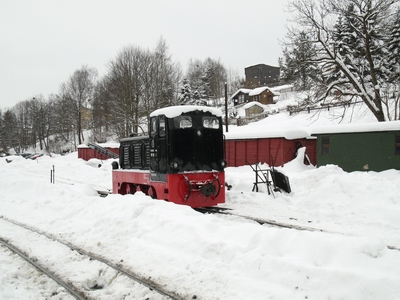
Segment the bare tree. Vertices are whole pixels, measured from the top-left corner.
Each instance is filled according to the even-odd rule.
[[[168,51],[168,47],[164,39],[161,36],[153,52],[150,52],[145,63],[146,69],[142,74],[144,89],[146,95],[142,102],[147,119],[149,119],[150,113],[156,109],[168,106],[174,104],[177,95],[175,94],[181,73],[179,64],[173,62],[171,56]]]
[[[76,133],[78,137],[78,143],[81,144],[84,138],[82,132],[83,119],[87,120],[89,118],[89,114],[88,107],[93,98],[96,76],[97,78],[97,70],[86,66],[84,66],[80,69],[75,71],[66,82],[61,85],[60,90],[61,97],[67,101],[71,101],[75,104],[72,113],[75,117]]]
[[[107,75],[107,80],[108,96],[113,108],[110,112],[109,118],[111,123],[111,128],[118,137],[128,136],[131,132],[137,132],[137,129],[140,124],[140,117],[144,114],[140,109],[140,101],[144,94],[144,88],[142,82],[143,71],[145,73],[145,63],[147,60],[148,52],[132,46],[126,47],[118,54],[116,58],[109,63],[109,71]]]
[[[111,60],[108,65],[109,69],[108,73],[99,83],[96,90],[96,98],[94,102],[97,111],[103,111],[101,123],[106,125],[120,138],[128,135],[132,133],[141,133],[146,132],[150,113],[157,108],[164,107],[176,103],[178,84],[181,73],[179,65],[175,64],[168,53],[168,48],[164,40],[161,37],[154,51],[142,49],[134,46],[126,47],[119,52],[115,59]],[[113,107],[107,112],[103,109],[106,107]],[[96,115],[95,120],[100,122],[100,119]]]
[[[112,108],[112,97],[111,88],[109,82],[108,77],[105,77],[98,81],[96,86],[95,91],[94,97],[92,105],[93,117],[92,138],[94,142],[106,142],[110,130],[111,118],[113,109]]]
[[[54,132],[56,136],[54,138],[55,143],[65,144],[70,143],[71,150],[76,147],[75,136],[76,112],[76,104],[74,100],[70,98],[67,94],[59,94],[55,95],[51,95],[50,99],[53,103],[52,108],[52,112]],[[59,146],[60,150],[63,147]]]
[[[244,85],[245,79],[245,78],[239,76],[239,74],[237,70],[233,70],[231,67],[228,71],[227,75],[228,95],[232,95]]]
[[[20,147],[22,152],[26,150],[30,146],[34,144],[31,138],[31,117],[29,109],[29,101],[21,101],[16,104],[12,109],[15,114],[16,118],[16,124],[17,128],[16,133],[18,136]]]
[[[323,77],[320,81],[323,92],[316,101],[326,100],[331,93],[335,93],[345,97],[350,100],[355,99],[361,99],[375,116],[378,121],[390,120],[391,116],[386,114],[393,109],[384,109],[384,105],[394,105],[394,99],[398,98],[398,94],[393,95],[389,101],[384,103],[382,88],[388,81],[388,64],[387,60],[388,42],[390,34],[390,25],[394,20],[394,12],[399,0],[295,0],[289,2],[289,7],[295,14],[293,21],[296,27],[289,29],[288,39],[293,41],[299,38],[302,32],[308,36],[313,44],[317,54],[308,63],[317,63]],[[345,19],[348,29],[339,35],[341,18]]]
[[[5,134],[4,127],[5,123],[4,122],[2,110],[0,108],[0,147],[2,152],[5,152],[7,147],[6,148],[5,139]]]

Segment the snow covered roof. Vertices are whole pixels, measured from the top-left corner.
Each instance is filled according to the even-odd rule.
[[[109,142],[105,143],[98,143],[96,144],[104,148],[119,148],[120,144],[121,143],[112,142]],[[85,144],[81,144],[76,147],[78,148],[91,148],[87,145]]]
[[[391,121],[389,122],[356,123],[342,124],[337,124],[318,126],[308,126],[288,127],[280,129],[273,128],[269,125],[259,126],[253,126],[246,128],[246,126],[234,128],[234,131],[225,133],[226,140],[245,139],[270,138],[283,138],[290,140],[301,138],[306,138],[311,139],[316,138],[315,135],[322,134],[348,133],[359,132],[369,132],[392,131],[400,130],[400,121]]]
[[[240,93],[248,94],[253,90],[249,89],[242,88],[240,89],[233,94],[231,98],[233,98]]]
[[[277,67],[265,64],[255,64],[257,65],[248,66],[250,67],[245,67],[245,69],[257,67],[265,67],[276,68],[280,68],[278,67]]]
[[[277,93],[279,93],[283,91],[287,91],[292,90],[294,86],[291,84],[285,84],[287,85],[282,85],[271,88],[270,89],[275,95],[275,91]]]
[[[284,85],[273,87],[275,88],[270,88],[266,86],[260,87],[253,89],[248,89],[242,88],[238,90],[233,94],[231,98],[233,98],[236,96],[240,93],[249,94],[249,96],[259,95],[267,89],[268,89],[276,96],[278,96],[283,92],[291,90],[293,87],[293,85],[287,84],[288,85]]]
[[[255,105],[256,105],[264,109],[265,111],[265,106],[257,101],[252,101],[247,103],[242,107],[245,109],[247,109]]]
[[[311,134],[315,135],[320,134],[348,133],[359,132],[372,132],[387,131],[391,131],[400,130],[400,121],[388,121],[390,122],[385,122],[363,123],[355,123],[343,124],[327,125],[318,127],[314,127],[311,131]]]
[[[205,112],[209,112],[217,116],[222,116],[222,112],[221,110],[216,108],[203,106],[187,105],[184,105],[180,106],[175,106],[167,107],[156,110],[150,114],[150,118],[151,117],[159,115],[164,115],[168,118],[173,118],[185,113],[197,110]]]
[[[265,91],[265,90],[269,89],[269,88],[265,86],[263,87],[259,87],[252,90],[251,91],[249,94],[249,96],[253,96],[258,95]]]
[[[237,130],[234,132],[225,132],[225,136],[226,140],[248,139],[269,138],[284,138],[288,140],[298,139],[303,138],[308,138],[312,139],[316,137],[311,137],[308,129],[304,127],[297,128],[291,128],[279,129],[273,128],[261,130],[252,131],[246,130]]]

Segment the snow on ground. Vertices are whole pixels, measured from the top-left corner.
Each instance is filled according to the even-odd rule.
[[[123,259],[125,265],[185,295],[196,295],[200,299],[400,299],[400,251],[388,249],[389,246],[400,248],[400,201],[398,197],[400,189],[400,172],[393,170],[377,173],[347,173],[335,166],[316,168],[303,166],[299,161],[294,161],[281,168],[290,178],[292,193],[275,193],[275,198],[264,189],[259,193],[251,192],[255,175],[249,167],[227,168],[227,181],[234,186],[227,194],[227,202],[224,206],[233,208],[235,213],[326,230],[332,233],[273,228],[237,218],[201,214],[189,208],[151,199],[141,193],[135,195],[98,197],[91,185],[111,189],[111,160],[104,162],[96,160],[86,162],[77,158],[77,153],[62,157],[42,157],[35,161],[14,157],[12,163],[6,163],[5,158],[0,158],[0,214],[60,236],[72,243],[116,261]],[[28,270],[2,249],[1,256],[0,299],[50,299],[56,287],[29,279]],[[111,299],[122,299],[125,289],[114,293]],[[50,169],[55,168],[55,184],[50,183]],[[23,281],[26,288],[15,288]]]
[[[0,158],[0,215],[57,235],[74,244],[114,261],[123,261],[125,266],[168,287],[189,299],[194,295],[201,299],[400,299],[400,250],[400,205],[400,171],[392,170],[381,172],[358,172],[348,173],[333,165],[318,168],[303,165],[300,158],[278,168],[289,177],[292,193],[276,193],[269,196],[264,186],[258,193],[252,191],[255,175],[249,166],[226,169],[226,178],[232,189],[227,192],[225,207],[229,207],[237,214],[323,230],[317,231],[286,229],[260,225],[254,222],[231,216],[204,215],[189,208],[151,199],[140,192],[134,195],[110,195],[105,198],[98,197],[94,189],[111,189],[111,161],[92,160],[87,162],[77,158],[77,152],[66,156],[44,156],[34,161],[15,156]],[[57,286],[44,280],[17,258],[1,247],[0,256],[0,299],[70,299]],[[127,287],[116,289],[110,285],[110,299],[137,299],[134,295],[126,296]],[[0,237],[8,234],[4,226],[0,218]],[[50,183],[50,170],[55,169],[55,184]],[[255,124],[247,128],[260,126]]]

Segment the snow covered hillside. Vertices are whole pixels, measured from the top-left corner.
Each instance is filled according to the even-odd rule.
[[[258,130],[265,130],[294,129],[300,127],[310,127],[351,123],[377,123],[376,119],[370,111],[364,104],[360,103],[350,106],[343,107],[343,106],[327,108],[319,110],[304,111],[296,114],[290,115],[287,109],[288,106],[297,106],[302,97],[301,94],[292,93],[286,96],[275,104],[271,105],[260,105],[263,107],[265,112],[269,113],[268,117],[260,121],[244,126],[239,127],[235,126],[230,126],[235,133],[238,131],[251,133]],[[240,106],[237,110],[239,116],[244,117],[245,115],[245,106]]]

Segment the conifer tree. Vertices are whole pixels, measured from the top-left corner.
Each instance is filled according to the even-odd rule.
[[[311,69],[317,76],[312,77],[314,87],[319,86],[318,93],[314,97],[315,102],[332,100],[332,93],[339,94],[349,102],[362,100],[378,121],[385,121],[400,117],[396,112],[396,100],[399,96],[399,88],[386,87],[385,91],[381,88],[391,83],[390,78],[390,68],[397,68],[398,62],[395,53],[398,47],[396,42],[388,43],[397,27],[393,26],[391,33],[389,24],[399,24],[399,18],[393,14],[398,5],[398,0],[291,0],[288,7],[297,13],[292,19],[295,24],[290,30],[288,36],[289,42],[285,45],[296,44],[305,34],[315,49],[314,55],[309,62],[313,67],[317,66],[319,71]],[[321,82],[318,74],[324,75]],[[331,20],[337,20],[336,24]]]
[[[294,82],[296,89],[300,91],[303,91],[311,88],[312,82],[317,80],[317,64],[313,60],[316,54],[315,48],[309,36],[305,32],[301,32],[296,38],[291,41],[290,45],[283,50],[284,57],[280,59],[281,79],[287,82]]]
[[[398,8],[394,16],[394,20],[391,25],[390,32],[388,39],[388,69],[391,74],[390,79],[400,81],[400,8]]]
[[[186,105],[193,104],[193,97],[191,89],[189,82],[187,78],[184,78],[182,82],[182,88],[181,86],[178,102],[182,105]]]

